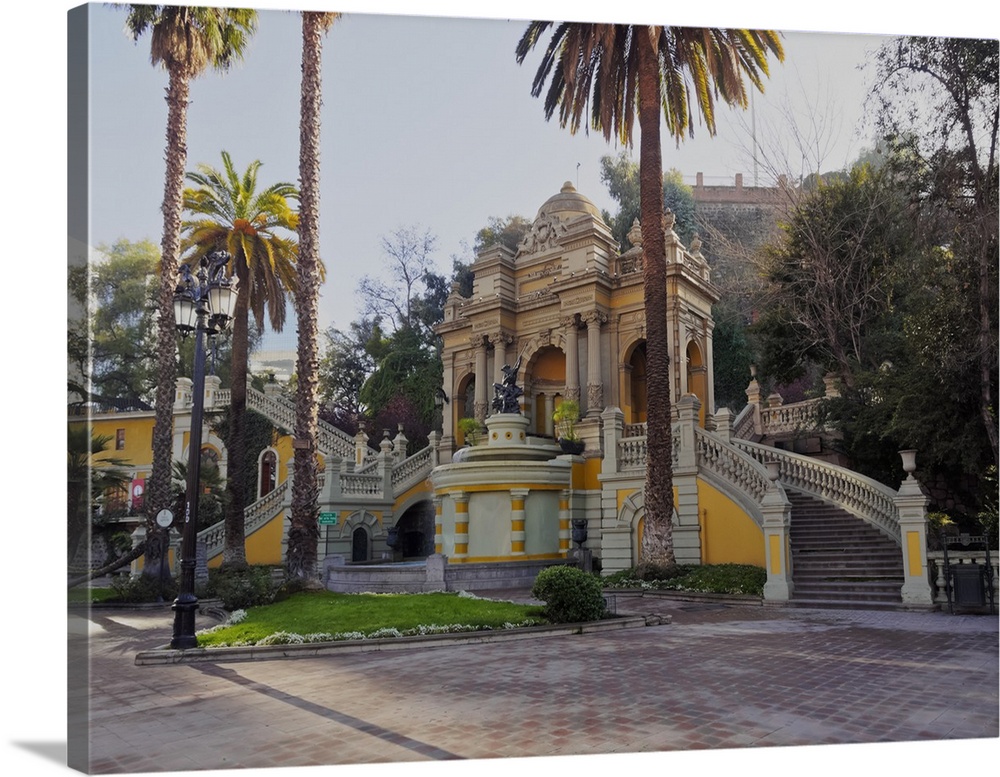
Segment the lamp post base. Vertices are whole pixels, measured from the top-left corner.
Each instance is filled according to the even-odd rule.
[[[175,613],[173,635],[170,645],[172,649],[184,650],[197,647],[197,639],[195,635],[195,616],[198,606],[198,598],[192,593],[183,593],[173,602],[172,609]]]

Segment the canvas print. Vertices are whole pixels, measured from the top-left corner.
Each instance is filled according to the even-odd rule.
[[[819,745],[819,759],[866,745],[958,743],[995,757],[998,738],[998,175],[997,39],[671,25],[667,8],[658,23],[401,15],[315,8],[264,9],[92,3],[69,10],[68,522],[68,766],[92,775],[333,766],[477,768],[576,768],[566,756],[655,755],[650,768],[675,769],[695,751],[769,769],[791,749]],[[917,767],[919,748],[894,757]]]

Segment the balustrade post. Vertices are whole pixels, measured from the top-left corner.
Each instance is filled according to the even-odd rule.
[[[718,410],[714,415],[715,433],[728,443],[732,440],[732,414],[728,408],[724,407]]]
[[[748,403],[752,409],[754,435],[758,438],[763,435],[763,426],[761,410],[761,392],[759,384],[756,378],[756,367],[751,366],[751,379],[745,391]]]
[[[904,604],[920,606],[933,606],[933,596],[930,584],[927,551],[927,516],[926,509],[929,501],[924,494],[919,482],[912,474],[915,468],[915,451],[900,451],[907,476],[893,500],[898,514],[904,572],[904,582],[900,592]]]
[[[397,463],[403,461],[406,457],[406,451],[408,443],[409,442],[403,431],[403,424],[399,423],[396,437],[393,440],[393,452]]]
[[[676,494],[675,514],[676,520],[673,531],[675,559],[682,564],[697,564],[702,562],[701,534],[697,480],[697,464],[696,431],[699,425],[699,414],[701,403],[696,395],[689,393],[683,395],[677,403],[678,421],[677,436],[674,442],[678,447],[678,461],[673,470],[673,483]]]
[[[698,425],[699,411],[702,404],[696,395],[688,393],[682,396],[677,403],[678,423],[678,468],[696,467],[696,453],[695,430]]]
[[[767,578],[763,591],[765,601],[788,601],[793,594],[792,567],[790,544],[790,531],[791,505],[778,483],[778,467],[768,467],[768,477],[771,483],[761,502],[763,517],[763,525]]]
[[[617,407],[607,407],[601,415],[604,438],[604,456],[602,462],[602,475],[615,474],[618,470],[618,444],[623,434],[624,426],[624,412]]]
[[[324,466],[324,482],[319,502],[329,504],[338,501],[342,492],[341,483],[341,474],[343,461],[338,457],[330,455],[326,458]]]
[[[355,436],[355,463],[356,467],[362,466],[368,449],[367,444],[369,438],[362,428],[359,428]]]
[[[435,431],[431,431],[428,435],[428,441],[431,451],[430,460],[431,468],[437,467],[440,463],[440,455],[439,448],[441,440],[441,434]]]

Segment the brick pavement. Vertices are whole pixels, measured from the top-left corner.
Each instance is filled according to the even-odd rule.
[[[144,667],[134,666],[134,653],[166,643],[170,634],[170,611],[92,611],[91,772],[106,773],[540,756],[998,737],[998,638],[996,617],[897,612],[809,610],[619,598],[618,611],[670,615],[672,624],[610,633],[480,645],[458,645],[386,653],[350,654],[288,660]]]

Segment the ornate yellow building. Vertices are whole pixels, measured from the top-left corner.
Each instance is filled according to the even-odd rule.
[[[580,435],[588,442],[586,457],[600,456],[600,415],[606,407],[621,407],[627,424],[645,422],[646,402],[645,317],[643,297],[641,235],[637,222],[628,236],[634,246],[621,254],[597,207],[568,182],[541,206],[530,230],[514,254],[500,244],[483,251],[473,264],[474,288],[470,299],[453,291],[445,305],[444,322],[437,328],[444,340],[444,389],[454,400],[444,418],[442,447],[450,451],[461,445],[457,422],[464,416],[483,421],[488,414],[493,383],[502,383],[502,366],[520,361],[518,382],[524,389],[523,413],[529,418],[529,434],[553,436],[553,412],[565,398],[579,402],[581,413]],[[701,400],[701,423],[714,407],[712,380],[712,304],[719,299],[697,239],[687,251],[672,230],[673,216],[667,213],[667,304],[670,345],[672,397],[693,393]]]

